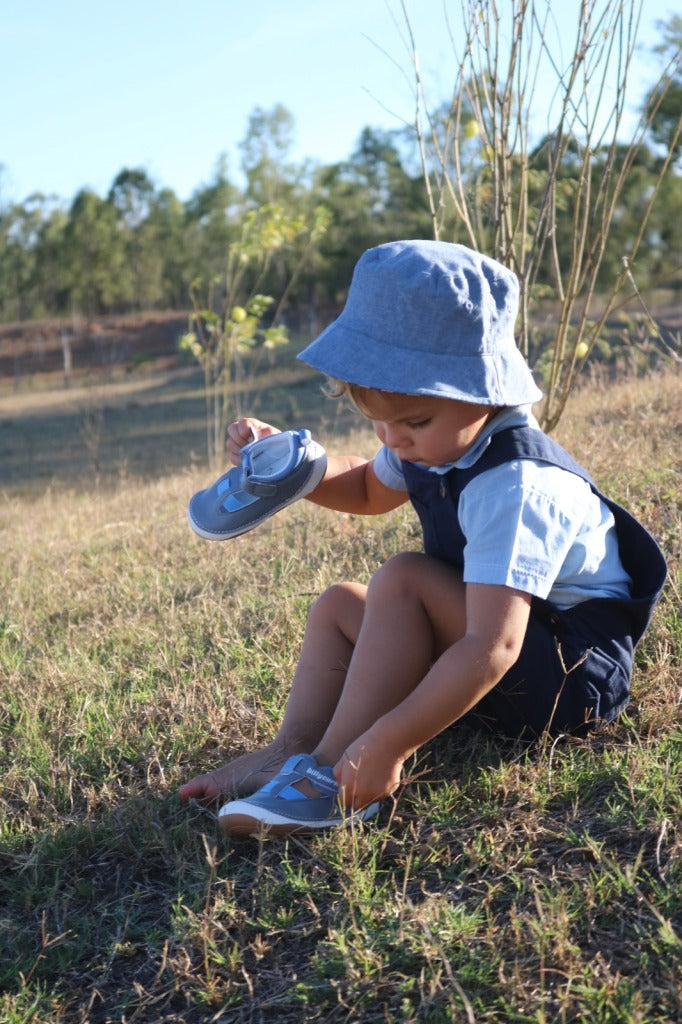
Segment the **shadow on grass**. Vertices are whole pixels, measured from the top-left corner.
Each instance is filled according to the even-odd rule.
[[[144,792],[123,800],[115,809],[39,829],[29,838],[19,829],[0,838],[0,990],[19,1004],[33,998],[59,1009],[65,1020],[111,1021],[136,1011],[136,1020],[176,1019],[203,1020],[206,1010],[235,1006],[235,1020],[244,1019],[236,1006],[280,1007],[270,1019],[295,1020],[302,1007],[290,983],[291,973],[312,990],[322,984],[309,960],[336,917],[347,914],[343,889],[353,882],[341,882],[343,847],[322,860],[315,855],[321,839],[292,838],[288,843],[222,840],[214,816],[194,805]],[[404,837],[389,838],[380,830],[380,853],[373,870],[399,879],[405,866]],[[477,752],[479,769],[499,763],[504,754],[488,742]],[[416,903],[426,894],[425,879],[405,890]],[[460,750],[475,754],[473,742],[468,736]],[[335,1000],[333,987],[324,984],[331,1005]],[[290,943],[293,932],[299,936],[293,950]],[[367,837],[373,850],[378,840]],[[382,816],[388,822],[389,806]]]
[[[54,1020],[120,1021],[135,1010],[142,1020],[176,1019],[173,1010],[184,1020],[202,1020],[205,983],[192,977],[208,968],[202,912],[209,906],[215,915],[216,883],[214,861],[218,839],[214,821],[198,809],[187,808],[176,799],[142,796],[124,801],[116,810],[97,819],[64,824],[54,831],[46,831],[28,843],[18,837],[1,840],[0,991],[18,1007],[32,998],[54,1010]],[[254,883],[256,867],[251,846],[229,854],[229,873],[247,892]],[[228,934],[239,922],[224,915],[221,928]]]
[[[587,1013],[604,988],[600,973],[578,997],[562,989],[565,969],[589,979],[596,956],[615,987],[608,999],[635,1000],[636,988],[623,994],[623,979],[641,976],[642,963],[657,965],[646,985],[647,1000],[655,1000],[672,978],[675,948],[661,943],[659,925],[649,906],[657,902],[666,916],[673,913],[673,893],[654,878],[658,854],[651,831],[651,807],[628,805],[627,744],[610,764],[600,756],[601,741],[570,741],[556,749],[552,767],[545,752],[531,753],[465,729],[430,745],[419,766],[430,770],[411,784],[394,809],[389,800],[370,827],[287,841],[230,843],[220,837],[212,815],[145,791],[99,817],[43,830],[29,843],[19,835],[0,840],[0,984],[15,1009],[36,999],[42,1013],[20,1019],[78,1022],[272,1021],[281,1024],[359,1020],[457,1020],[467,1005],[482,1020],[503,1019],[517,996],[512,968],[522,962],[529,987],[541,970],[556,970],[556,990],[546,1008],[557,1016],[564,999],[574,1019],[602,1019]],[[555,963],[542,967],[550,929],[555,929]],[[632,934],[622,935],[622,920],[629,920]],[[518,1020],[537,1019],[531,1010]]]

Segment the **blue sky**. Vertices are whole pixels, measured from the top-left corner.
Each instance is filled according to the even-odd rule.
[[[122,167],[144,167],[157,186],[173,188],[182,200],[212,179],[218,158],[226,153],[230,177],[239,181],[239,143],[244,137],[252,109],[281,103],[295,116],[294,160],[309,158],[328,163],[349,157],[364,125],[391,129],[412,118],[415,103],[400,0],[186,0],[97,2],[92,0],[0,0],[2,51],[0,67],[0,204],[40,192],[68,200],[86,185],[103,196]],[[431,101],[446,97],[452,69],[452,46],[445,27],[443,0],[404,0],[415,34],[422,72]],[[645,0],[640,37],[645,52],[656,41],[655,23],[674,14],[676,0]],[[579,0],[552,0],[557,46],[569,48]],[[644,90],[653,71],[644,51],[636,78]],[[446,0],[454,26],[460,0]],[[642,99],[633,89],[633,102]]]

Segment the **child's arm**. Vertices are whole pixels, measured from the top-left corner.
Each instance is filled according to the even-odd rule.
[[[407,492],[387,487],[377,478],[372,462],[356,456],[328,456],[328,463],[325,475],[319,485],[306,497],[311,501],[321,506],[343,512],[370,515],[388,512],[406,502],[408,498]]]
[[[399,704],[381,717],[347,749],[335,768],[335,777],[350,804],[358,808],[387,794],[397,787],[404,761],[420,747],[466,713],[490,690],[496,685],[518,658],[526,631],[530,607],[530,595],[504,586],[466,584],[467,632],[437,659],[417,687]]]
[[[306,498],[321,506],[343,512],[358,514],[373,515],[391,511],[408,500],[407,492],[387,487],[377,478],[371,461],[357,456],[328,456],[326,473],[319,485]],[[239,464],[241,448],[256,436],[260,438],[279,432],[275,427],[250,417],[233,422],[228,428],[228,451],[233,464]]]

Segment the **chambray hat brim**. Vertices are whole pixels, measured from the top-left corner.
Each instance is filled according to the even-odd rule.
[[[357,263],[343,312],[298,357],[327,376],[358,385],[396,393],[434,396],[487,405],[507,406],[536,403],[542,396],[515,341],[514,327],[518,309],[519,285],[514,273],[493,259],[456,243],[411,240],[388,243],[366,251]]]

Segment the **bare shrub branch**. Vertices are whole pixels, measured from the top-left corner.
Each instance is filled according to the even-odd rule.
[[[453,49],[454,86],[447,110],[427,110],[416,42],[404,1],[400,4],[408,28],[415,85],[415,124],[434,237],[459,240],[494,256],[517,272],[522,290],[517,342],[524,355],[531,356],[533,313],[540,299],[552,298],[556,312],[556,330],[545,357],[543,426],[550,430],[558,423],[577,374],[609,316],[623,295],[663,179],[668,172],[682,124],[682,114],[668,154],[657,165],[635,235],[622,255],[623,269],[604,291],[602,273],[607,240],[622,203],[627,182],[676,71],[679,54],[670,60],[652,93],[656,99],[643,110],[633,130],[626,132],[627,98],[642,7],[640,0],[582,0],[576,15],[576,31],[568,57],[564,60],[548,0],[461,0],[456,33],[447,21]],[[551,78],[554,88],[539,94],[539,83]],[[540,110],[547,116],[543,133],[537,127]],[[599,314],[594,313],[599,286]]]

